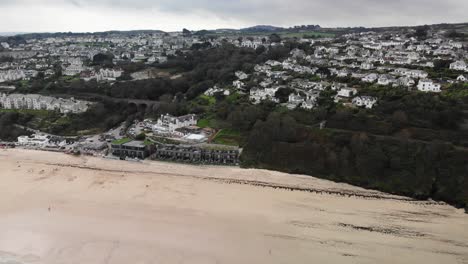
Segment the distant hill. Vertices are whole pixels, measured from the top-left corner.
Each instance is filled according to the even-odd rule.
[[[289,27],[280,27],[269,25],[258,25],[239,29],[223,28],[212,30],[201,30],[192,32],[196,35],[225,34],[256,34],[270,34],[280,32],[288,32],[293,33],[310,31],[326,33],[331,33],[337,35],[368,31],[370,30],[378,32],[391,30],[412,29],[419,27],[417,26],[398,26],[376,27],[345,27],[323,28],[318,25],[305,25]],[[111,30],[112,31],[96,32],[79,32],[81,33],[66,32],[46,33],[48,32],[38,33],[10,32],[0,32],[0,40],[9,37],[17,36],[25,39],[34,38],[61,37],[68,36],[90,35],[101,36],[106,36],[116,34],[126,35],[130,36],[140,34],[161,34],[166,32],[159,30],[131,30],[127,31]],[[443,23],[439,24],[427,25],[433,29],[442,30],[456,30],[462,33],[468,34],[468,23]]]
[[[26,34],[26,32],[0,32],[0,36],[13,36],[22,34]]]
[[[77,33],[69,32],[58,32],[52,33],[48,32],[38,33],[4,33],[7,35],[3,35],[0,32],[0,40],[6,41],[5,39],[11,40],[12,38],[25,40],[28,39],[39,38],[60,37],[83,36],[87,35],[100,36],[104,37],[110,35],[124,35],[131,36],[141,34],[162,34],[167,32],[159,30],[139,30],[121,31],[113,30],[115,31],[95,32],[81,32]]]
[[[259,25],[255,26],[246,28],[240,29],[241,32],[272,32],[284,30],[286,28],[277,27],[269,25]]]
[[[333,33],[339,35],[343,34],[356,33],[371,31],[378,32],[395,31],[410,30],[415,29],[422,26],[426,26],[433,30],[447,30],[445,31],[455,30],[458,32],[468,34],[468,23],[442,23],[438,24],[425,25],[407,26],[397,26],[375,27],[347,27],[325,28],[320,29],[325,32]]]

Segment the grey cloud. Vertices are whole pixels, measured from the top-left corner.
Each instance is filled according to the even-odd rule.
[[[353,25],[363,25],[400,24],[404,23],[413,24],[423,21],[436,21],[443,22],[463,19],[463,13],[459,10],[468,10],[468,1],[464,0],[394,0],[390,1],[384,0],[262,0],[200,0],[196,1],[178,0],[83,0],[69,0],[70,3],[78,3],[84,6],[91,6],[96,5],[112,8],[149,9],[153,8],[161,11],[180,14],[187,13],[204,14],[208,13],[214,16],[244,21],[255,24],[268,23],[292,24],[300,22],[307,23],[318,23],[326,25],[336,25],[335,21],[342,23],[342,26]]]
[[[86,11],[99,9],[105,14],[114,10],[126,13],[136,13],[143,19],[150,19],[154,11],[170,15],[179,16],[191,15],[199,17],[208,23],[212,19],[228,21],[243,25],[268,24],[287,26],[298,24],[319,24],[325,26],[372,26],[424,24],[446,22],[467,22],[466,11],[468,7],[468,0],[355,0],[0,0],[0,7],[21,5],[25,8],[31,8],[35,5],[48,6],[62,6],[68,9],[78,9]],[[189,27],[192,25],[180,25],[180,27]],[[217,28],[214,23],[211,28]]]

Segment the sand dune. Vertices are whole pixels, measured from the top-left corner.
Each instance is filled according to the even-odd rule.
[[[75,157],[62,154],[21,150],[2,150],[0,156],[0,263],[165,263],[387,263],[468,263],[468,216],[462,211],[441,203],[416,201],[406,198],[322,180],[307,176],[296,176],[270,171],[220,167],[202,167],[153,162],[135,163],[86,157]]]

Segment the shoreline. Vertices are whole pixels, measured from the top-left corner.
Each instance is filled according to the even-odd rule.
[[[300,187],[296,185],[280,184],[276,184],[269,182],[254,181],[250,180],[228,179],[212,177],[201,177],[206,180],[221,180],[227,183],[250,185],[261,187],[277,189],[283,189],[293,191],[300,191],[321,194],[332,194],[344,196],[352,196],[364,198],[384,199],[409,202],[424,204],[443,205],[447,205],[457,209],[461,209],[442,201],[435,201],[430,199],[422,200],[406,196],[388,193],[373,189],[368,189],[354,185],[342,182],[337,182],[316,177],[309,175],[287,173],[273,170],[250,168],[243,168],[239,166],[229,165],[203,164],[196,164],[175,162],[160,160],[152,160],[148,159],[135,161],[131,160],[121,160],[117,158],[109,158],[106,156],[99,156],[88,154],[82,154],[75,156],[60,150],[34,149],[22,148],[11,148],[8,150],[20,150],[38,152],[44,152],[57,153],[77,158],[84,157],[121,162],[127,162],[131,164],[163,164],[177,166],[182,166],[205,169],[220,168],[235,168],[247,171],[252,170],[276,173],[286,175],[289,177],[298,177],[306,179],[309,178],[352,187],[370,192],[369,194],[362,194],[346,191],[338,191]],[[100,170],[92,167],[80,167],[75,165],[75,168],[93,170]],[[50,163],[53,165],[62,166],[64,165]],[[69,167],[74,167],[73,165],[69,165]],[[147,173],[152,173],[148,171]]]
[[[0,150],[0,166],[5,173],[0,173],[0,262],[54,264],[74,262],[79,263],[233,263],[303,263],[313,259],[322,263],[432,263],[468,263],[468,216],[460,209],[456,209],[446,204],[418,201],[303,175],[291,175],[273,171],[214,166],[196,166],[155,161],[136,163],[85,156],[64,155],[60,153],[17,149]]]

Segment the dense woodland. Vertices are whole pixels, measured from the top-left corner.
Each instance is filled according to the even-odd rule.
[[[27,135],[30,133],[29,132],[15,125],[22,122],[25,120],[20,120],[24,117],[23,116],[17,113],[13,112],[6,112],[4,113],[0,113],[0,141],[16,141],[17,137],[20,135]]]
[[[228,44],[218,48],[200,47],[173,57],[166,64],[150,66],[179,78],[162,77],[154,79],[118,82],[112,85],[63,78],[58,74],[52,81],[39,78],[26,86],[18,85],[18,91],[75,97],[96,101],[97,105],[85,114],[63,116],[52,113],[39,115],[30,113],[0,113],[0,138],[8,141],[25,132],[12,123],[32,126],[54,134],[70,135],[92,131],[104,131],[126,121],[156,116],[162,113],[178,115],[193,113],[200,115],[213,128],[228,129],[238,132],[239,142],[243,148],[242,163],[244,167],[263,168],[310,175],[422,199],[431,198],[448,202],[459,207],[465,207],[468,203],[468,154],[467,123],[468,95],[464,87],[454,86],[442,94],[428,94],[397,88],[391,89],[372,86],[362,86],[361,92],[379,98],[379,105],[371,110],[347,108],[334,104],[332,99],[333,91],[324,91],[319,99],[319,107],[313,111],[297,110],[290,111],[270,103],[255,105],[249,104],[247,96],[238,94],[228,96],[216,95],[214,101],[201,96],[210,86],[233,83],[235,71],[242,70],[248,73],[252,72],[254,65],[272,59],[278,60],[287,57],[290,51],[296,47],[307,48],[298,43],[292,42],[286,46],[268,49],[260,48],[256,50],[237,48]],[[157,101],[153,106],[126,102],[127,98]],[[123,66],[127,72],[137,71],[149,66],[133,64]],[[431,74],[437,74],[446,69],[442,65]],[[288,91],[281,90],[278,95],[285,98]],[[325,129],[319,129],[318,124],[325,121]],[[247,83],[247,89],[253,85]]]
[[[258,121],[250,134],[242,156],[244,166],[271,169],[294,173],[306,174],[384,191],[423,199],[430,198],[446,201],[457,206],[465,207],[468,200],[467,162],[468,150],[443,141],[425,141],[403,138],[395,136],[384,136],[373,134],[365,130],[355,131],[336,129],[326,129],[320,130],[298,123],[294,117],[289,114],[283,114],[271,113],[265,121]]]

